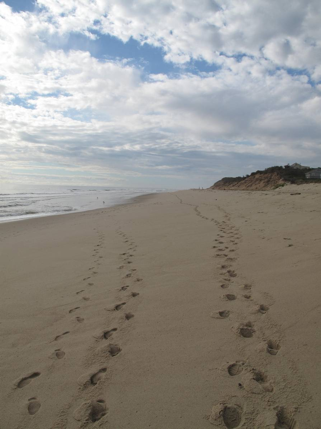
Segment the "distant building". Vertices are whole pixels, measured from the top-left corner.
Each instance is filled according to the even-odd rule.
[[[307,166],[303,166],[298,163],[295,163],[289,166],[292,168],[297,169],[306,169],[311,168]]]
[[[321,168],[317,168],[315,169],[314,169],[305,174],[306,178],[309,179],[321,179]]]

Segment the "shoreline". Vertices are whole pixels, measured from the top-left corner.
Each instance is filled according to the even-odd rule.
[[[89,427],[95,422],[96,427],[146,429],[198,429],[230,427],[228,409],[245,429],[262,429],[295,422],[301,427],[318,429],[321,373],[318,367],[321,345],[318,333],[321,326],[319,296],[321,231],[319,225],[321,189],[306,187],[298,194],[291,195],[291,189],[269,192],[190,190],[137,196],[129,203],[61,216],[51,216],[0,224],[0,251],[2,260],[0,314],[0,373],[2,381],[0,415],[0,426],[9,429],[76,429]]]
[[[155,192],[156,193],[150,193],[132,197],[123,202],[114,204],[106,207],[96,208],[97,209],[84,210],[80,210],[61,213],[52,214],[41,214],[34,216],[19,218],[12,219],[0,220],[0,225],[2,224],[6,224],[16,222],[29,221],[38,219],[43,218],[49,218],[59,216],[71,215],[75,215],[81,213],[93,212],[101,210],[105,210],[113,207],[118,206],[129,204],[132,204],[138,198],[151,196],[159,194]]]

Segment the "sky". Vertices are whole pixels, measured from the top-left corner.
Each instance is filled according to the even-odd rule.
[[[243,175],[274,165],[283,165],[295,162],[316,167],[321,165],[321,0],[6,0],[0,1],[0,184],[57,184],[177,188],[208,187],[222,177]]]

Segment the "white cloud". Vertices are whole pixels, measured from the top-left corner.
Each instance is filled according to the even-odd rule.
[[[159,2],[152,0],[139,1],[117,0],[84,0],[80,1],[38,0],[38,4],[46,11],[42,13],[43,19],[53,16],[55,29],[61,34],[73,31],[86,32],[98,28],[100,32],[113,35],[126,42],[132,37],[142,43],[147,43],[164,49],[167,60],[182,63],[192,58],[215,62],[219,53],[224,52],[230,55],[243,53],[260,57],[263,51],[268,58],[281,65],[285,63],[286,57],[290,57],[288,67],[313,68],[320,62],[320,42],[321,30],[320,25],[321,3],[317,0],[298,0],[290,2],[286,0],[253,0],[231,1],[224,0],[195,2],[195,0],[166,0]]]
[[[254,158],[264,164],[264,159],[312,160],[320,155],[321,116],[319,87],[311,85],[307,75],[291,75],[286,67],[308,69],[312,79],[320,80],[320,32],[316,17],[320,10],[319,2],[251,1],[231,2],[207,0],[201,3],[193,1],[140,1],[68,0],[37,0],[40,7],[34,12],[14,13],[5,3],[0,3],[0,156],[7,165],[29,163],[67,165],[80,169],[106,171],[101,177],[119,180],[126,176],[132,177],[154,175],[182,178],[187,175],[191,178],[200,172],[210,179],[213,174],[210,168],[220,156],[219,166],[225,159],[238,158],[240,166],[253,163]],[[96,59],[87,51],[63,51],[60,45],[71,32],[81,32],[90,38],[93,27],[126,41],[131,37],[163,48],[166,60],[182,63],[192,58],[215,62],[219,69],[215,72],[196,75],[185,72],[173,77],[162,74],[146,76],[140,69],[125,61]],[[243,57],[232,58],[235,53]]]

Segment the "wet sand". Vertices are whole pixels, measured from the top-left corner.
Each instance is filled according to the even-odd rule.
[[[303,185],[267,192],[223,191],[184,191],[140,197],[130,204],[89,212],[0,224],[1,280],[0,323],[1,429],[69,429],[97,427],[115,429],[130,429],[275,428],[320,428],[321,371],[319,364],[321,353],[320,325],[321,321],[320,265],[321,242],[321,188],[317,185]]]

